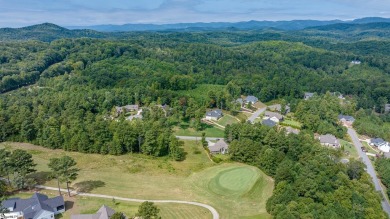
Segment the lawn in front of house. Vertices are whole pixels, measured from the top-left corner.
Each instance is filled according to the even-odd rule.
[[[364,147],[367,151],[369,153],[375,154],[380,153],[378,151],[380,150],[377,151],[372,148],[367,142],[363,141],[361,142]]]
[[[23,143],[1,143],[0,148],[15,149],[24,149],[31,153],[36,164],[39,176],[47,176],[49,170],[47,164],[51,158],[67,155],[73,157],[76,161],[80,170],[78,178],[70,185],[75,189],[82,189],[84,192],[129,198],[156,200],[181,200],[201,202],[213,206],[220,214],[222,218],[239,218],[249,216],[255,216],[261,218],[269,217],[265,209],[265,203],[272,193],[273,180],[255,167],[237,163],[231,163],[217,165],[210,161],[199,141],[185,141],[184,148],[187,158],[181,162],[173,161],[165,157],[157,158],[136,154],[130,154],[119,156],[92,154],[86,154],[75,152],[68,152],[61,150],[52,150],[41,147]],[[177,205],[173,204],[167,207],[161,206],[162,215],[164,211],[165,218],[208,218],[202,209],[193,209],[189,206]],[[242,195],[230,197],[224,197],[217,193],[215,189],[210,190],[208,186],[215,177],[221,179],[228,178],[220,185],[224,188],[239,191]],[[81,213],[93,212],[99,208],[102,203],[111,204],[112,200],[103,201],[85,200],[85,206]],[[246,174],[242,176],[235,176],[239,171],[234,171],[234,174],[220,175],[223,170],[229,171],[237,167],[243,167],[251,169],[252,174]],[[130,213],[135,211],[139,203],[127,203],[121,202],[120,206],[126,206],[118,210],[127,209]],[[244,177],[245,184],[234,188],[234,184],[229,184],[229,179]],[[40,184],[56,187],[56,181],[40,178]],[[76,206],[83,206],[83,200],[75,199]],[[260,177],[254,184],[251,177]],[[200,187],[198,183],[203,183]],[[64,183],[61,188],[65,188]],[[180,208],[185,209],[180,212]]]
[[[206,137],[217,137],[221,138],[224,137],[224,130],[221,128],[217,126],[213,126],[208,124],[202,123],[202,130],[198,131],[188,125],[190,124],[186,122],[181,122],[178,126],[174,127],[173,131],[176,136],[188,136],[201,137],[203,132],[206,134]]]
[[[226,114],[222,117],[222,118],[217,121],[217,125],[218,124],[225,127],[228,125],[236,123],[239,123],[239,121],[233,116]]]
[[[302,125],[300,122],[294,120],[290,120],[286,119],[287,120],[283,120],[281,123],[281,125],[285,126],[289,126],[295,128],[301,129]]]
[[[351,158],[358,159],[359,157],[357,150],[356,152],[356,147],[351,143],[347,141],[340,139],[340,144],[344,147],[344,151],[349,153],[348,154],[346,157],[347,158]]]

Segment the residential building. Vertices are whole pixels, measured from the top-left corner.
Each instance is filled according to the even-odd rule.
[[[305,92],[304,95],[304,99],[307,100],[314,96],[314,93]]]
[[[48,198],[48,196],[38,193],[34,193],[31,198],[27,199],[13,198],[3,201],[2,208],[8,209],[8,213],[4,213],[4,216],[0,215],[1,219],[8,219],[12,218],[35,219],[54,219],[55,215],[65,212],[65,204],[64,200],[62,196],[58,196],[53,198]]]
[[[390,111],[390,104],[385,104],[385,113],[389,113]]]
[[[136,114],[138,115],[133,115],[126,118],[126,120],[131,121],[135,119],[139,119],[142,120],[143,118],[144,117],[140,114]]]
[[[325,134],[327,135],[322,135],[317,138],[319,139],[321,144],[325,146],[331,146],[335,148],[340,148],[341,146],[339,141],[335,136],[330,134]]]
[[[360,65],[361,63],[362,62],[358,60],[355,60],[351,61],[351,64],[356,65]]]
[[[373,146],[378,147],[383,144],[386,143],[382,138],[372,138],[374,139],[370,139],[370,145]]]
[[[354,117],[346,115],[341,115],[341,113],[338,117],[339,120],[345,125],[351,126],[355,120]]]
[[[213,145],[209,146],[210,153],[215,154],[224,154],[228,153],[228,147],[229,147],[227,143],[222,139],[220,139]]]
[[[269,127],[273,127],[277,125],[277,123],[270,119],[265,119],[262,121],[262,125],[268,126]]]
[[[286,114],[290,112],[290,106],[288,105],[285,106],[285,112],[280,112],[282,111],[282,107],[281,104],[276,104],[268,106],[268,108],[270,111],[279,112],[283,114]]]
[[[385,142],[383,143],[378,146],[378,148],[379,150],[385,153],[389,153],[390,151],[390,144],[389,142]]]
[[[206,116],[206,120],[212,121],[216,121],[220,119],[223,115],[222,110],[218,109],[214,110],[207,112],[205,118]]]
[[[275,112],[265,111],[264,118],[265,119],[269,119],[277,123],[281,122],[284,118],[284,116],[280,114]]]
[[[258,102],[258,98],[254,96],[247,96],[244,100],[245,104],[252,103],[250,104],[254,104]]]
[[[115,211],[112,209],[104,205],[96,212],[98,213],[92,214],[85,214],[73,215],[72,214],[71,219],[107,219],[111,218],[112,215],[115,214]]]
[[[116,112],[118,115],[122,113],[125,113],[133,111],[138,111],[139,109],[139,105],[128,105],[124,106],[117,106],[115,107],[116,111]]]
[[[286,127],[285,129],[287,134],[297,134],[297,136],[300,132],[300,130],[292,128],[293,127]]]

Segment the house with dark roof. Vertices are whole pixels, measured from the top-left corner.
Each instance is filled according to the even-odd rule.
[[[370,144],[371,146],[375,146],[378,147],[384,143],[386,142],[381,138],[372,138],[374,139],[370,139]]]
[[[265,111],[264,115],[264,119],[269,119],[277,123],[281,122],[284,118],[284,116],[280,114],[275,112]]]
[[[212,121],[216,121],[220,119],[223,115],[222,111],[223,110],[218,109],[214,110],[206,112],[205,119],[206,117],[206,120]]]
[[[111,218],[112,215],[115,214],[115,211],[112,209],[104,205],[94,214],[85,214],[73,215],[72,214],[71,219],[107,219]]]
[[[293,128],[288,126],[288,127],[285,128],[287,134],[294,134],[298,135],[300,132],[300,130],[298,129]]]
[[[344,125],[351,126],[355,120],[355,118],[351,116],[345,115],[340,114],[338,117],[339,121],[341,121]]]
[[[325,134],[327,135],[322,135],[318,137],[319,140],[322,145],[327,146],[331,146],[335,148],[340,148],[341,146],[341,145],[339,141],[335,136],[330,134]]]
[[[222,139],[219,139],[214,145],[210,145],[209,147],[210,153],[215,154],[224,154],[228,153],[228,149],[229,145]]]
[[[314,93],[305,92],[304,95],[304,100],[307,100],[313,97],[314,95]]]
[[[50,219],[55,217],[53,216],[65,212],[65,204],[64,200],[62,196],[58,196],[53,198],[48,198],[48,196],[39,193],[35,193],[31,198],[27,199],[14,198],[3,201],[2,208],[8,209],[8,213],[4,213],[4,219],[16,218],[31,219]]]
[[[122,113],[125,113],[133,111],[138,111],[139,109],[139,105],[128,105],[124,106],[117,106],[115,107],[116,111],[116,112],[118,115]]]
[[[269,127],[273,127],[277,125],[277,123],[270,119],[265,119],[262,121],[262,125],[268,126]]]

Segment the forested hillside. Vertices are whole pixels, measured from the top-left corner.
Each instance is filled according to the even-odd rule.
[[[380,210],[380,198],[374,191],[359,162],[352,162],[350,167],[339,163],[340,155],[321,148],[313,139],[313,132],[331,133],[341,138],[345,135],[345,129],[340,127],[336,117],[340,113],[353,114],[357,109],[372,110],[382,113],[384,104],[390,99],[390,75],[388,40],[371,40],[369,33],[359,37],[359,31],[353,33],[349,42],[347,31],[340,30],[337,37],[333,31],[309,29],[300,32],[264,31],[247,31],[136,33],[105,33],[82,31],[76,32],[46,24],[19,30],[0,30],[0,71],[0,141],[29,142],[53,149],[61,148],[68,151],[119,155],[129,153],[141,153],[155,157],[165,156],[175,160],[183,160],[185,155],[173,133],[173,128],[182,122],[192,121],[197,129],[207,108],[220,108],[227,111],[236,111],[234,100],[242,95],[254,95],[264,102],[281,99],[288,102],[304,130],[300,135],[288,138],[284,132],[259,125],[239,124],[226,127],[227,137],[231,142],[233,160],[257,166],[276,179],[276,188],[273,197],[268,201],[267,210],[278,218],[296,218],[300,215],[305,215],[309,218],[338,218],[342,216],[361,218],[385,218]],[[115,107],[136,104],[143,107],[143,119],[128,121],[123,114],[118,116]],[[304,92],[314,92],[319,95],[308,101],[302,101]],[[346,102],[342,103],[329,92],[341,92],[346,98]],[[207,94],[199,98],[199,88],[205,88]],[[371,115],[360,113],[358,119],[362,121]],[[352,60],[361,60],[361,65],[351,65]],[[384,135],[385,129],[378,132]],[[367,132],[374,132],[371,127]]]

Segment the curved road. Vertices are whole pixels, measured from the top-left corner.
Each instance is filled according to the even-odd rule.
[[[381,188],[380,182],[377,176],[374,168],[371,162],[368,157],[361,149],[363,146],[359,140],[358,136],[355,130],[351,128],[348,128],[348,133],[350,136],[356,149],[358,152],[359,156],[362,160],[362,161],[367,167],[366,171],[371,177],[373,181],[376,190],[381,192],[384,198],[383,199],[381,203],[382,205],[383,210],[390,216],[390,205],[388,201],[385,197],[386,197],[386,194],[382,187]]]
[[[80,193],[75,191],[71,191],[72,194],[75,194],[81,196],[93,197],[104,198],[134,202],[143,202],[147,201],[157,203],[171,203],[186,204],[198,206],[202,207],[207,209],[212,213],[213,219],[220,219],[219,214],[216,210],[216,209],[209,205],[196,202],[185,201],[171,200],[145,200],[139,199],[125,198],[113,196],[104,195],[98,194],[84,193]],[[49,190],[58,191],[58,188],[39,185],[37,185],[36,188]],[[60,190],[67,193],[67,190],[63,189]]]

